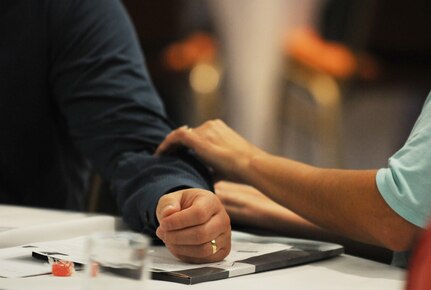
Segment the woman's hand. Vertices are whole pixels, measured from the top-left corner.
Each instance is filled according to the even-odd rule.
[[[294,214],[287,209],[273,201],[256,189],[250,186],[222,181],[215,184],[215,190],[216,194],[222,202],[232,221],[238,224],[247,226],[258,227],[263,229],[280,231],[281,228],[284,228],[283,222],[285,222],[288,217]]]
[[[264,152],[244,139],[221,120],[208,121],[196,128],[181,127],[171,132],[159,146],[156,151],[155,155],[165,154],[175,150],[182,146],[185,146],[191,149],[205,162],[213,169],[216,176],[227,180],[245,182],[250,162],[256,155],[263,154]]]
[[[314,225],[283,206],[275,202],[253,187],[246,185],[223,181],[221,181],[215,184],[215,192],[223,204],[232,222],[240,225],[254,227],[275,232],[281,234],[293,237],[317,239],[322,239],[328,236],[327,232]]]

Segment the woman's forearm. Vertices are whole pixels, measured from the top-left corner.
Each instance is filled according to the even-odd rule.
[[[401,250],[409,247],[413,241],[415,234],[418,228],[407,222],[390,209],[379,193],[375,183],[376,170],[344,170],[324,169],[311,166],[298,162],[264,153],[253,156],[248,168],[244,170],[243,179],[266,194],[271,198],[313,223],[350,238],[364,242],[387,247],[396,250]]]

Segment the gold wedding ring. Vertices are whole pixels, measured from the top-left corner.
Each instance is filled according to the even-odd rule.
[[[210,244],[211,243],[212,250],[212,254],[215,254],[217,251],[217,245],[215,240],[211,240]]]

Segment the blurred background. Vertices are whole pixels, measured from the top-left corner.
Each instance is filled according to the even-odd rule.
[[[388,158],[403,144],[431,87],[431,32],[429,20],[431,13],[431,1],[427,0],[248,0],[159,0],[155,1],[123,0],[135,26],[155,86],[164,101],[169,115],[176,124],[194,126],[212,118],[221,118],[252,142],[271,152],[316,165],[327,167],[356,168],[379,168],[385,166]]]
[[[273,153],[318,166],[359,169],[386,167],[388,159],[405,141],[431,88],[431,1],[425,0],[174,0],[123,0],[135,26],[154,84],[161,97],[172,120],[178,125],[196,126],[209,119],[220,118],[253,143]],[[391,252],[369,247],[358,250],[346,248],[347,252],[386,262],[390,262]]]

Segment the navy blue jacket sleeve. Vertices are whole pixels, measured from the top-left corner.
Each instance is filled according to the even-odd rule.
[[[157,225],[155,214],[155,208],[159,199],[163,194],[182,188],[200,188],[212,190],[211,178],[205,167],[192,156],[186,152],[160,157],[154,157],[153,152],[171,129],[162,104],[151,82],[132,26],[124,8],[118,0],[51,0],[47,23],[52,66],[49,79],[53,88],[53,97],[67,123],[68,133],[73,139],[76,145],[109,182],[125,221],[135,230],[153,233]]]

